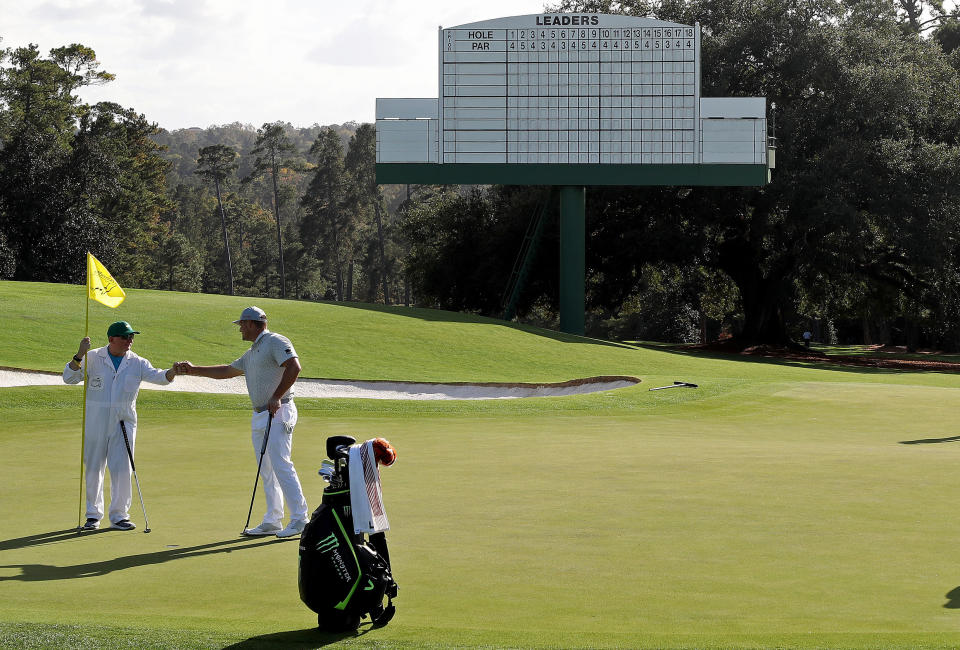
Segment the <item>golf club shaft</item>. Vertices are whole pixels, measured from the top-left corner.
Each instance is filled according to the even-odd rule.
[[[651,391],[668,389],[673,388],[678,388],[682,387],[687,388],[697,388],[699,385],[687,382],[674,382],[674,384],[670,385],[651,388],[649,390]]]
[[[150,532],[150,528],[148,519],[136,470],[131,446],[130,445],[124,421],[120,420],[120,424],[125,446],[127,451],[136,485],[141,505],[141,509],[144,516],[145,532]]]
[[[248,529],[252,513],[252,509],[255,498],[259,477],[261,471],[263,458],[266,450],[272,424],[273,413],[268,413],[268,420],[260,455],[256,477],[251,498],[250,506],[248,510],[248,516],[243,530],[244,532]]]

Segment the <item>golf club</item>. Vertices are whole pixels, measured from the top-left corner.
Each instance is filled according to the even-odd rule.
[[[692,383],[679,381],[675,381],[672,385],[663,386],[650,388],[649,391],[661,390],[665,389],[682,387],[687,388],[697,388],[699,385]]]
[[[261,471],[262,463],[270,433],[270,429],[272,424],[273,413],[268,413],[268,420],[263,442],[260,455],[257,472],[246,523],[240,535],[245,535],[249,526],[253,505],[255,498],[257,485],[259,480],[259,475]]]
[[[150,533],[151,531],[143,500],[140,486],[135,466],[131,448],[127,434],[124,421],[120,420],[120,424],[125,446],[127,451],[137,488],[141,504],[141,508],[144,516],[145,526],[144,533]]]

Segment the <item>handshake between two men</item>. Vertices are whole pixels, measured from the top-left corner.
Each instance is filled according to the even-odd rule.
[[[187,361],[178,361],[173,364],[173,370],[176,375],[188,375],[195,374],[199,375],[199,373],[192,372],[197,368],[191,362]]]

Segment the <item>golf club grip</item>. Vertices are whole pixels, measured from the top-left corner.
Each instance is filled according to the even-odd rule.
[[[265,453],[270,432],[272,425],[272,420],[273,414],[268,412],[268,420],[262,445],[261,452],[261,459]]]

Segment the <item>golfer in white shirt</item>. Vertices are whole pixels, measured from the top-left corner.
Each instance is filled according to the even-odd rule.
[[[238,359],[227,365],[195,366],[188,361],[177,362],[176,367],[181,373],[226,380],[243,374],[254,411],[251,422],[253,448],[258,464],[269,420],[270,430],[261,470],[262,485],[266,501],[266,512],[262,521],[257,527],[244,530],[244,534],[251,536],[275,535],[279,537],[289,537],[301,534],[308,520],[308,510],[299,479],[291,459],[292,436],[297,420],[297,410],[293,401],[293,386],[301,370],[298,356],[288,338],[267,330],[267,318],[262,309],[252,306],[245,309],[237,321],[243,340],[252,342],[251,347]],[[290,520],[286,527],[281,526],[284,515],[284,499],[291,511]]]

